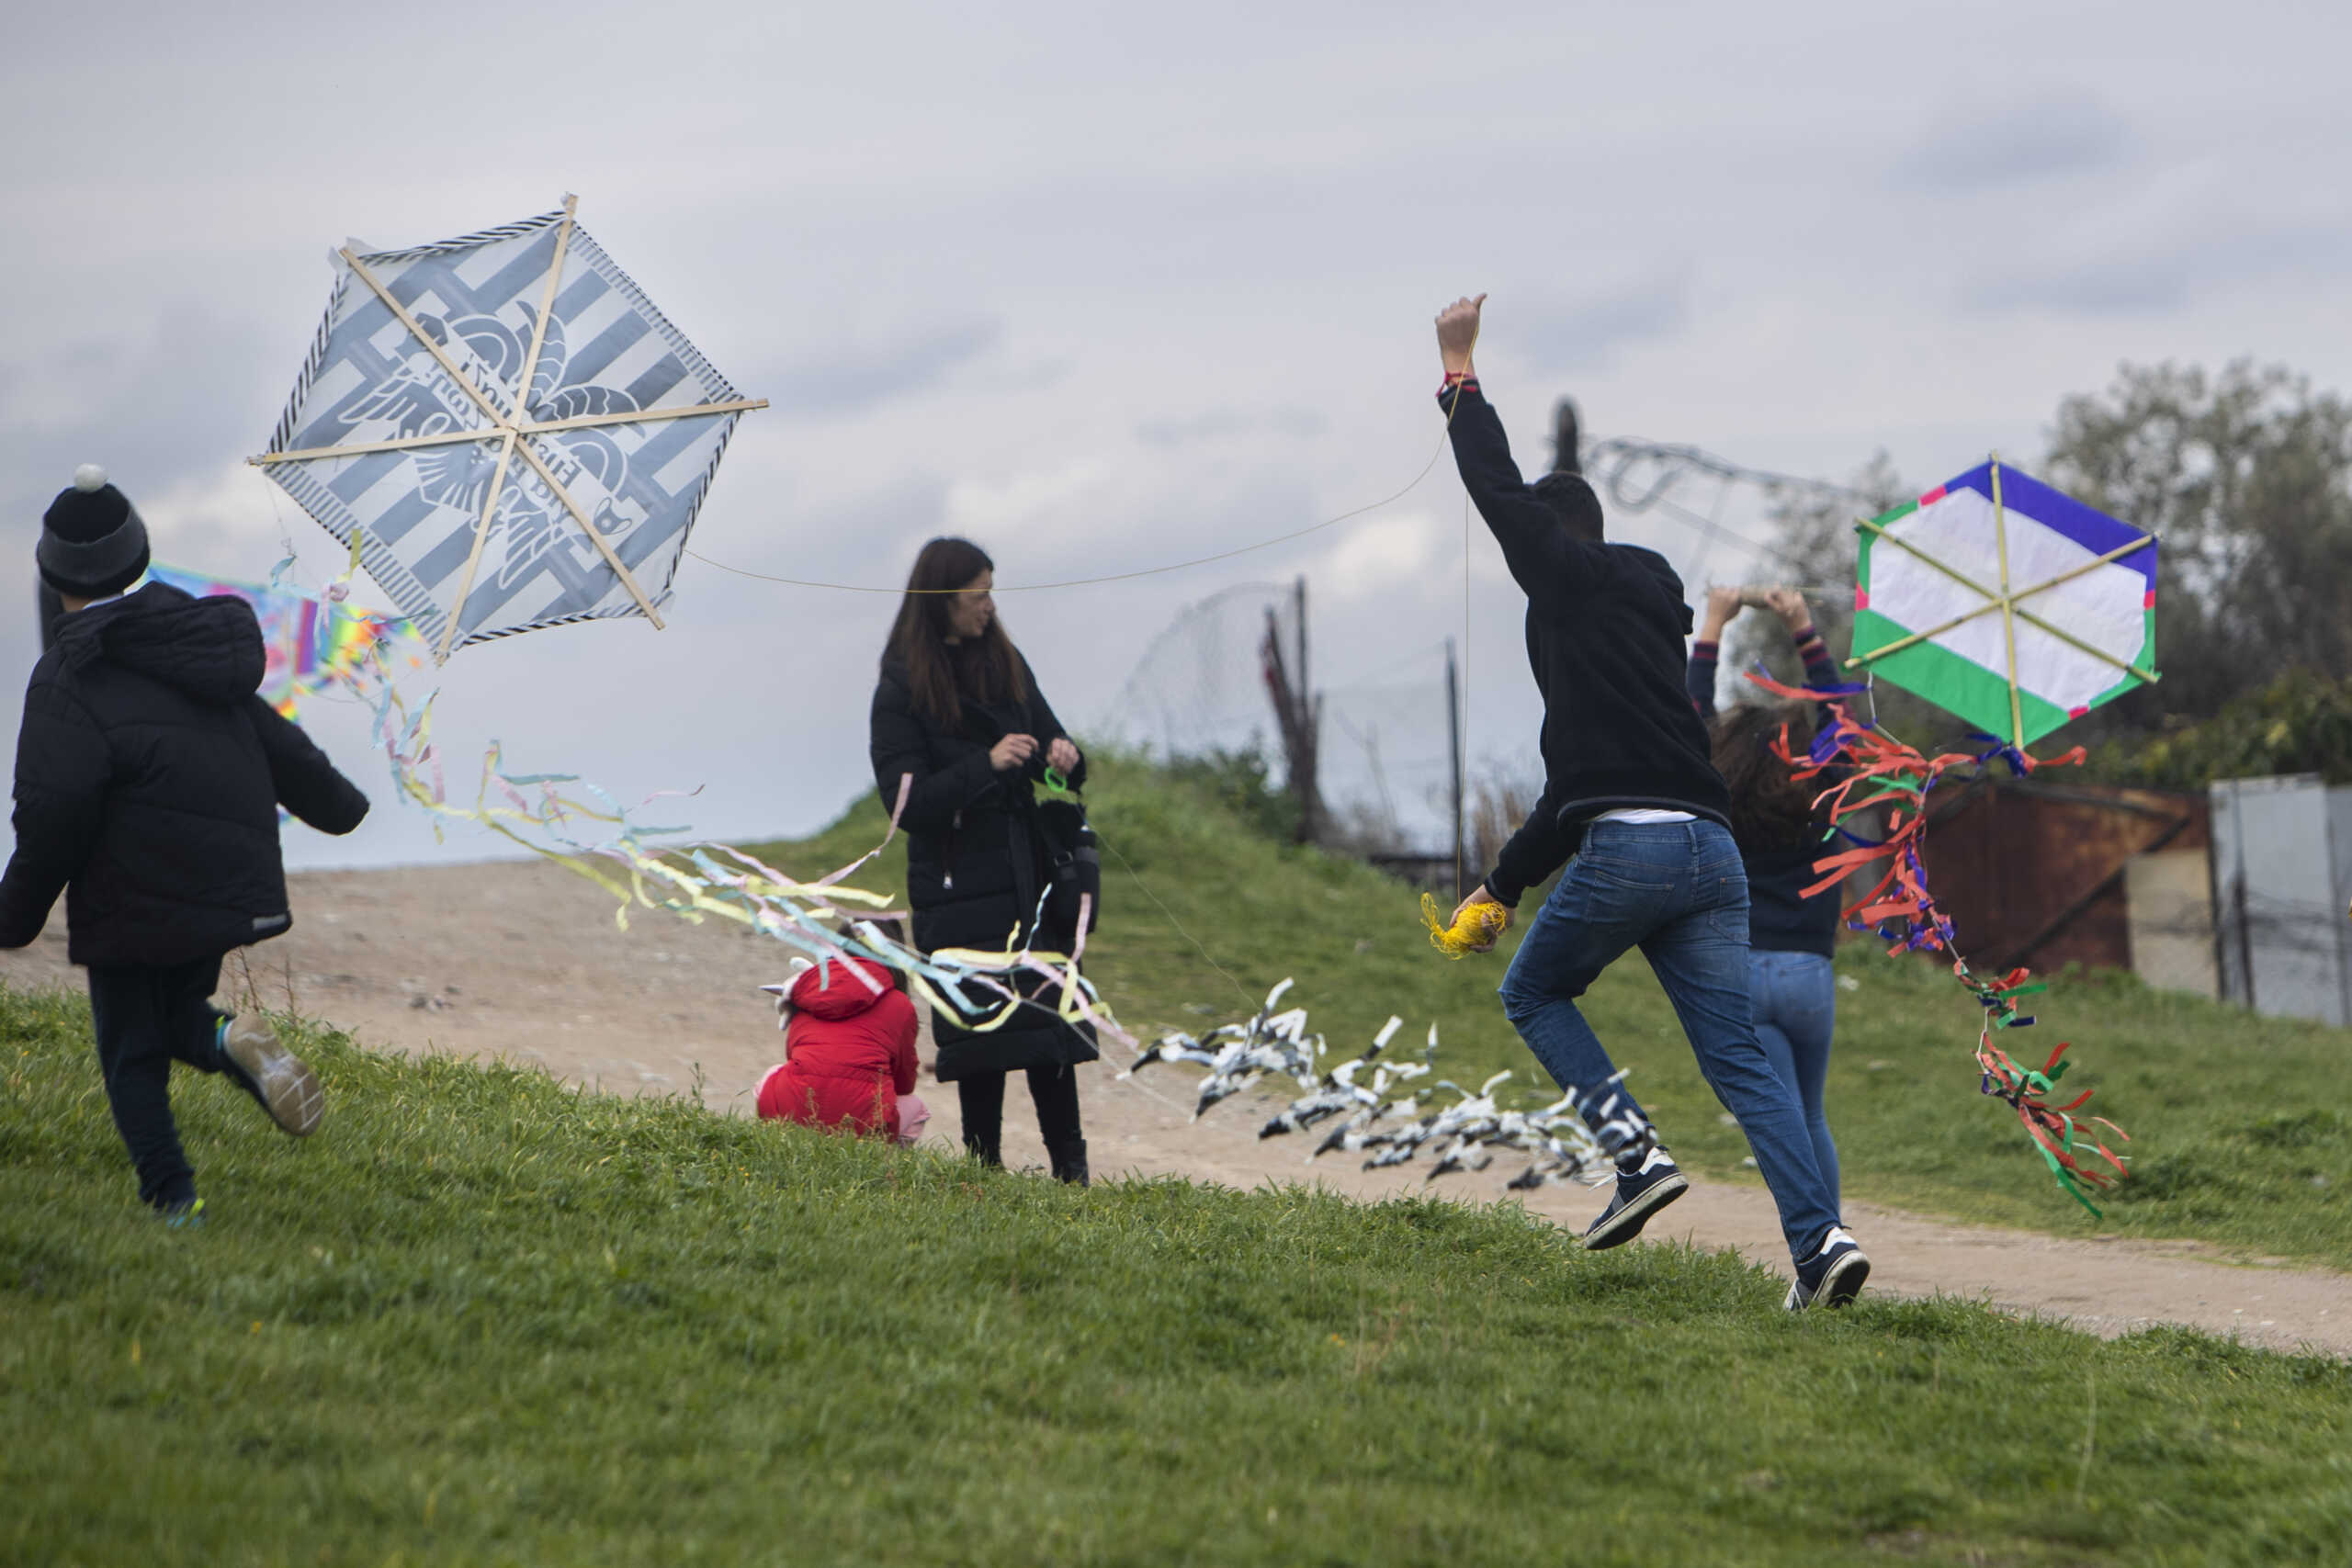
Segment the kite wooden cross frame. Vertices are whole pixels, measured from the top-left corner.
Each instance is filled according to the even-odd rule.
[[[2154,537],[2145,535],[2028,588],[2013,588],[2009,576],[2005,510],[2001,497],[2001,465],[1995,452],[1990,467],[2000,579],[1997,590],[1986,587],[1871,519],[1858,519],[1856,525],[1877,538],[1900,548],[1985,599],[1985,603],[1941,623],[1846,660],[1845,669],[1857,669],[1942,635],[1982,615],[1998,612],[2003,617],[2011,724],[2010,744],[2021,749],[2024,743],[2021,705],[2016,676],[2016,624],[2020,620],[2126,673],[2151,683],[2161,679],[2157,672],[2110,654],[2021,607],[2021,601],[2062,585],[2146,547]]]
[[[747,399],[537,422],[524,417],[574,227],[577,197],[566,194],[560,225],[518,383],[515,414],[509,416],[460,367],[347,244],[337,254],[490,422],[490,427],[366,443],[265,454],[249,460],[258,465],[340,457],[468,442],[498,442],[499,454],[475,536],[435,658],[445,662],[454,648],[465,604],[475,579],[513,458],[519,455],[554,494],[657,630],[664,625],[652,602],[613,547],[529,442],[532,436],[583,428],[745,412],[768,407],[766,400]]]

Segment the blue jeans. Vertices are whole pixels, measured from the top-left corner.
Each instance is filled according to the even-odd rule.
[[[1831,961],[1822,954],[1803,952],[1754,950],[1749,955],[1751,1008],[1758,1041],[1777,1072],[1797,1096],[1823,1180],[1834,1207],[1841,1196],[1838,1159],[1824,1112],[1824,1089],[1834,1029],[1836,986]]]
[[[1500,988],[1506,1013],[1538,1060],[1594,1122],[1614,1066],[1575,1003],[1604,969],[1630,948],[1640,946],[1679,1018],[1704,1077],[1743,1130],[1775,1202],[1793,1260],[1811,1259],[1837,1221],[1836,1202],[1821,1176],[1796,1096],[1768,1060],[1752,1026],[1748,988],[1748,897],[1745,870],[1728,830],[1708,820],[1665,824],[1597,822],[1526,934]]]

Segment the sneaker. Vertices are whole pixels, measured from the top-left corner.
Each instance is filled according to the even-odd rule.
[[[241,1015],[230,1021],[221,1039],[224,1052],[268,1114],[284,1131],[296,1137],[308,1136],[317,1129],[324,1113],[323,1093],[311,1067],[283,1045],[270,1024],[264,1019]]]
[[[162,1204],[157,1209],[158,1216],[166,1228],[201,1228],[205,1223],[205,1206],[202,1198],[187,1198]]]
[[[1590,1250],[1607,1249],[1635,1239],[1652,1215],[1683,1193],[1690,1184],[1663,1148],[1652,1147],[1634,1169],[1620,1168],[1614,1194],[1607,1207],[1585,1234],[1585,1247]]]
[[[1840,1226],[1833,1226],[1816,1256],[1798,1267],[1797,1277],[1784,1302],[1784,1310],[1795,1312],[1813,1307],[1835,1308],[1850,1303],[1859,1293],[1870,1274],[1870,1263],[1856,1239]]]

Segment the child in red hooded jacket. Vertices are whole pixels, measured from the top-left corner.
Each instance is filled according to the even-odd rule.
[[[759,1086],[755,1103],[759,1117],[866,1133],[879,1132],[903,1144],[913,1145],[929,1119],[928,1109],[913,1092],[917,1076],[918,1014],[890,971],[868,960],[833,960],[819,965],[797,959],[801,971],[787,987],[775,987],[786,1039],[786,1060],[770,1070]]]

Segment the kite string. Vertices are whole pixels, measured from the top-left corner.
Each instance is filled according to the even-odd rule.
[[[1221,552],[1126,572],[1040,583],[995,585],[993,593],[1048,591],[1111,583],[1170,573],[1214,563],[1293,541],[1391,505],[1417,489],[1435,467],[1450,437],[1451,412],[1446,434],[1442,435],[1437,448],[1413,479],[1393,494],[1291,532]],[[792,578],[751,570],[714,559],[687,546],[683,551],[704,564],[738,576],[777,584],[831,591],[889,595],[961,592],[961,588],[924,589],[854,584]]]
[[[1297,539],[1392,505],[1417,489],[1435,468],[1449,446],[1451,427],[1461,402],[1459,383],[1449,375],[1446,387],[1456,394],[1445,407],[1445,420],[1438,443],[1426,462],[1408,483],[1389,495],[1287,533],[1220,552],[1131,571],[1049,582],[993,586],[991,592],[1039,592],[1112,583],[1171,573],[1235,558]],[[945,594],[965,592],[961,588],[928,589],[854,584],[792,578],[755,571],[718,561],[686,546],[681,551],[707,565],[738,576],[788,586],[873,594]],[[1474,355],[1480,328],[1475,326],[1469,353]],[[1474,371],[1461,379],[1476,378]]]

